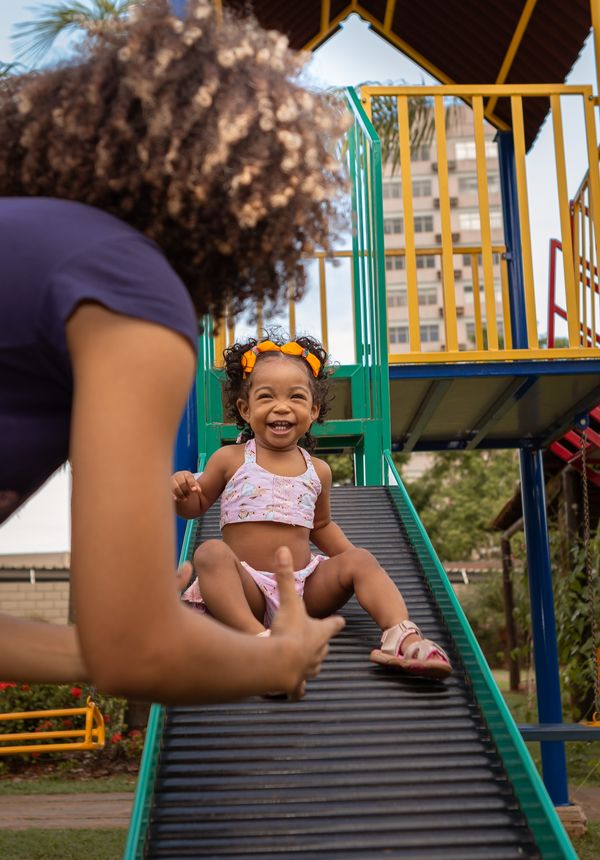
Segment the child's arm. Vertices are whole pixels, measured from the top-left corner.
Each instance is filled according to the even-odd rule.
[[[322,486],[321,492],[316,503],[314,523],[310,536],[313,543],[325,554],[332,557],[354,547],[349,540],[338,525],[331,519],[330,502],[330,493],[332,482],[332,474],[329,465],[323,461],[313,457],[313,462]]]
[[[180,471],[173,474],[171,480],[171,487],[177,515],[186,519],[196,518],[204,514],[212,505],[223,491],[226,481],[226,472],[231,456],[231,451],[226,448],[221,448],[210,457],[202,474],[197,479],[190,471]]]

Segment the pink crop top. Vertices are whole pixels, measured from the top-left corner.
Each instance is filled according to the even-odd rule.
[[[234,474],[227,484],[221,497],[221,511],[220,526],[235,523],[246,522],[269,521],[312,528],[316,501],[321,491],[321,485],[310,456],[304,449],[300,448],[307,465],[306,472],[296,477],[274,475],[256,463],[256,442],[253,438],[246,443],[244,462]]]

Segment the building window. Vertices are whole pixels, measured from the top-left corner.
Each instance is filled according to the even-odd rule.
[[[415,216],[414,221],[414,229],[416,233],[423,232],[432,232],[434,228],[433,225],[433,215],[422,215],[420,216]]]
[[[420,325],[420,337],[422,342],[425,343],[439,342],[439,325]]]
[[[458,187],[460,192],[477,192],[478,188],[477,174],[466,174],[458,177]],[[488,188],[491,190],[496,190],[499,186],[499,174],[493,173],[488,175],[487,180]]]
[[[435,267],[435,255],[418,255],[416,258],[416,265],[417,269],[431,268]]]
[[[502,229],[503,225],[502,214],[501,210],[497,209],[491,209],[490,212],[490,225],[491,229]]]
[[[403,231],[403,218],[385,218],[384,221],[384,234],[401,234]]]
[[[418,146],[411,149],[411,161],[429,161],[429,156],[430,152],[429,147],[425,146]]]
[[[463,266],[471,266],[471,255],[467,254],[463,254]],[[499,253],[492,253],[492,261],[494,265],[500,264],[500,257]],[[482,263],[482,256],[480,253],[478,256],[478,264],[481,265]]]
[[[394,290],[387,293],[387,304],[389,308],[396,307],[403,307],[407,305],[407,294],[405,290]]]
[[[419,179],[412,182],[413,197],[426,197],[431,196],[432,192],[432,185],[430,179]]]
[[[418,296],[418,304],[422,306],[431,305],[436,305],[438,296],[437,290],[437,286],[426,286],[419,289]]]
[[[401,270],[405,269],[405,260],[404,256],[386,256],[386,271]]]
[[[398,181],[383,181],[383,199],[397,199],[401,198],[401,183]]]
[[[476,342],[476,327],[474,322],[466,322],[466,336],[468,341],[472,344]]]
[[[477,176],[474,174],[470,175],[460,176],[458,182],[459,192],[476,192],[478,189],[478,185]]]
[[[479,211],[464,211],[459,213],[459,226],[461,230],[480,230],[480,215]],[[495,209],[489,211],[490,229],[498,229],[502,228],[502,214],[499,209]]]
[[[408,343],[408,326],[389,326],[389,334],[390,344],[404,344]]]
[[[455,144],[455,158],[458,160],[470,160],[476,158],[476,148],[475,141],[469,141],[457,141]],[[485,141],[485,153],[486,159],[495,158],[497,154],[497,149],[495,144],[491,141]]]
[[[464,211],[459,213],[459,226],[461,230],[480,230],[480,213],[477,211]]]

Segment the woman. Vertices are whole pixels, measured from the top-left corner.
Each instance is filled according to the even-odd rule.
[[[4,616],[0,619],[0,678],[58,682],[89,679],[108,692],[167,702],[217,701],[280,689],[298,696],[306,678],[318,673],[330,637],[342,627],[341,619],[309,620],[295,597],[288,551],[276,554],[282,605],[269,640],[247,637],[194,614],[178,602],[171,566],[174,542],[169,487],[173,439],[194,372],[196,320],[205,313],[239,312],[247,300],[275,303],[281,296],[301,296],[305,277],[300,258],[317,244],[328,250],[330,225],[336,221],[335,197],[345,184],[331,147],[346,124],[321,97],[305,92],[290,79],[302,65],[280,34],[264,32],[250,19],[216,21],[209,1],[189,1],[185,22],[171,16],[168,0],[152,0],[92,42],[73,62],[52,70],[8,79],[0,91],[0,439],[0,521],[7,518],[68,457],[73,467],[72,571],[78,629],[37,624]]]

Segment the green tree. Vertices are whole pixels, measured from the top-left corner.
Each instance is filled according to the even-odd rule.
[[[475,451],[471,452],[444,452],[436,455],[433,466],[420,478],[408,485],[409,492],[436,549],[443,560],[465,560],[476,554],[480,556],[488,554],[497,544],[497,534],[489,530],[489,524],[505,500],[513,494],[518,480],[518,462],[516,453],[512,451]]]
[[[66,2],[45,3],[32,9],[39,14],[35,20],[16,24],[13,40],[17,48],[17,56],[34,64],[40,61],[46,55],[60,35],[70,33],[92,37],[124,15],[141,0],[95,0]]]

